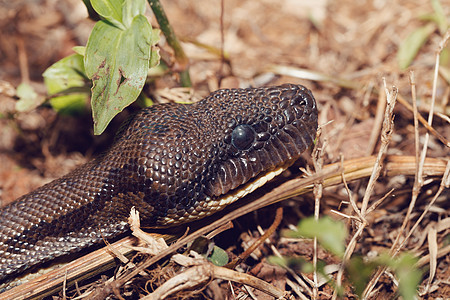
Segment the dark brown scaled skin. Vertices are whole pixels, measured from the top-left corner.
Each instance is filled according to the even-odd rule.
[[[78,252],[91,245],[103,243],[103,239],[112,239],[128,230],[127,219],[133,205],[140,213],[142,227],[167,227],[201,218],[222,208],[209,205],[217,199],[252,179],[279,166],[292,163],[314,142],[317,126],[317,110],[315,101],[310,91],[303,86],[287,84],[279,87],[218,90],[196,104],[161,104],[144,109],[131,119],[120,133],[110,150],[93,161],[54,181],[20,198],[0,210],[0,283],[7,281],[35,266],[67,254]]]

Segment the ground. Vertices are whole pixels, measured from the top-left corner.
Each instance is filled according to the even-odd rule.
[[[190,60],[190,74],[196,99],[216,89],[280,84],[289,82],[303,84],[312,90],[318,103],[323,165],[376,155],[383,144],[379,136],[379,103],[383,103],[385,94],[384,80],[389,91],[395,85],[399,98],[394,110],[394,129],[386,154],[412,158],[416,155],[413,111],[406,106],[413,101],[410,80],[413,71],[419,112],[426,120],[432,106],[433,84],[436,83],[433,129],[444,138],[438,139],[435,133],[429,135],[427,158],[441,159],[444,167],[449,158],[449,88],[450,52],[448,47],[442,52],[439,74],[435,82],[434,76],[436,56],[448,26],[442,29],[426,16],[434,12],[431,0],[359,1],[223,0],[223,12],[220,1],[162,1],[170,21]],[[22,82],[29,82],[38,94],[46,96],[42,74],[51,64],[72,53],[72,47],[85,44],[95,22],[88,19],[82,1],[70,0],[62,1],[42,0],[38,1],[15,1],[1,6],[0,15],[0,204],[5,205],[22,195],[62,175],[108,148],[119,125],[129,112],[120,115],[102,136],[94,136],[89,111],[77,116],[58,115],[47,103],[29,112],[16,112],[15,88]],[[394,194],[366,216],[368,223],[352,253],[368,258],[389,251],[397,236],[406,235],[438,191],[444,170],[425,171],[426,179],[405,229],[400,229],[410,206],[414,181],[414,167],[412,172],[400,171],[394,175],[383,174],[373,186],[370,203],[376,202],[393,188]],[[279,228],[264,245],[236,269],[256,276],[297,297],[302,293],[310,298],[312,275],[297,271],[310,289],[301,288],[293,271],[267,264],[267,257],[274,254],[274,249],[287,257],[302,257],[309,261],[314,257],[313,244],[309,239],[289,239],[282,236],[281,229],[291,228],[298,220],[314,213],[314,194],[310,193],[282,202],[284,217]],[[419,267],[423,272],[419,293],[422,299],[450,298],[449,279],[449,186],[439,195],[401,250],[408,250],[422,260]],[[267,230],[274,217],[273,208],[250,214],[251,222],[239,219],[224,243],[218,235],[214,241],[232,256],[239,255],[245,247],[260,236],[256,224]],[[336,220],[345,219],[343,215],[356,215],[348,203],[348,194],[343,184],[325,187],[320,202],[320,217],[331,216]],[[426,25],[432,29],[408,69],[400,69],[398,53],[401,46],[412,32]],[[199,297],[230,299],[233,293],[250,293],[239,284],[213,282]],[[393,298],[398,289],[392,273],[386,272],[376,283],[372,299]],[[144,88],[150,97],[161,90],[180,86],[177,73],[168,73]],[[353,196],[360,207],[368,182],[366,175],[362,180],[349,182]],[[321,248],[316,256],[330,266],[338,266],[340,260]],[[318,299],[329,299],[334,291],[331,283],[317,287]],[[223,50],[229,62],[223,62],[218,54],[203,48],[200,43]],[[450,1],[441,0],[442,13],[448,24],[450,20]],[[159,45],[167,58],[173,59],[171,50],[162,37]],[[426,138],[427,129],[419,124],[420,150]],[[358,223],[347,221],[350,237],[358,231]],[[356,298],[355,292],[345,281],[345,297]],[[154,27],[159,26],[148,8],[148,17]],[[255,296],[262,300],[265,294],[255,290]],[[312,166],[311,159],[304,158]],[[330,276],[336,277],[336,270]]]

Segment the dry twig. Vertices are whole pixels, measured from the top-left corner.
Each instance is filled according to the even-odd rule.
[[[410,216],[413,210],[417,198],[423,185],[423,173],[424,163],[428,146],[429,137],[429,133],[426,131],[423,148],[420,156],[420,160],[417,165],[417,159],[419,155],[417,152],[418,146],[418,133],[415,134],[416,140],[416,175],[409,207],[399,232],[391,248],[390,252],[393,257],[397,255],[412,233],[417,226],[413,226],[413,227],[407,236],[398,247],[398,244],[410,219]],[[432,101],[431,109],[430,110],[427,124],[431,127],[433,116],[433,111],[435,100],[438,75],[440,54],[450,38],[450,30],[448,30],[440,43],[436,53],[435,67],[433,84]],[[387,268],[380,268],[372,278],[372,279],[367,286],[363,294],[364,299],[369,296],[376,283]],[[414,98],[415,95],[415,81],[413,75],[411,78],[412,92]],[[429,205],[419,220],[421,220],[430,207]],[[442,181],[443,183],[447,180],[444,174]],[[437,198],[436,194],[434,198],[431,202],[432,204]],[[418,116],[417,112],[414,116]]]
[[[277,288],[260,279],[247,274],[234,271],[224,267],[216,266],[203,259],[195,259],[186,257],[178,254],[174,256],[175,261],[182,263],[185,266],[189,266],[190,268],[181,273],[178,274],[167,281],[152,293],[142,298],[143,300],[158,299],[163,299],[170,295],[185,289],[192,288],[196,286],[202,285],[206,286],[206,284],[215,279],[221,279],[240,283],[251,286],[264,292],[273,297],[281,299],[287,297],[288,293]]]

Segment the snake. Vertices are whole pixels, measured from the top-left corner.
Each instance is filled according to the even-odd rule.
[[[157,104],[141,110],[123,124],[109,150],[64,176],[49,183],[21,197],[0,209],[0,283],[22,274],[39,265],[118,237],[130,230],[127,222],[132,206],[139,210],[142,227],[155,228],[167,228],[203,218],[224,208],[269,181],[295,162],[305,150],[313,144],[318,126],[318,111],[312,92],[302,85],[284,84],[279,86],[235,89],[220,89],[201,100],[191,104],[169,103]]]

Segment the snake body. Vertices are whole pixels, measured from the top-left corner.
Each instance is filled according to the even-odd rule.
[[[278,87],[218,90],[195,104],[159,104],[142,110],[127,122],[119,132],[110,150],[70,173],[23,196],[0,210],[0,283],[40,264],[116,237],[128,230],[127,219],[133,205],[139,210],[142,227],[166,227],[201,218],[218,210],[243,195],[240,188],[269,172],[290,165],[312,144],[317,127],[317,112],[315,100],[309,90],[299,85],[286,84]]]

